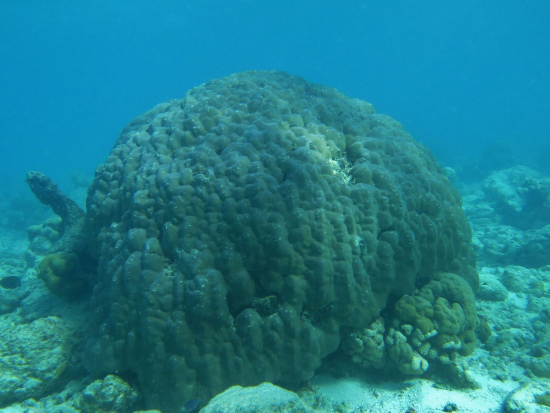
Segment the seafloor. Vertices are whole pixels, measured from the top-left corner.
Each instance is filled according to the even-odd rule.
[[[467,389],[459,381],[433,373],[427,377],[405,376],[389,378],[378,372],[366,371],[355,365],[334,367],[329,358],[313,379],[292,392],[267,384],[248,389],[232,388],[214,399],[201,411],[208,412],[387,412],[398,413],[455,411],[460,412],[550,412],[550,350],[550,176],[527,167],[519,165],[492,171],[458,171],[447,168],[448,177],[461,192],[465,211],[472,226],[481,285],[476,295],[478,315],[486,327],[476,351],[463,360],[470,382]],[[29,191],[8,191],[0,199],[0,320],[2,332],[0,342],[0,412],[133,412],[140,408],[140,395],[130,378],[116,376],[90,377],[79,361],[90,316],[85,301],[70,301],[51,294],[37,275],[37,254],[48,249],[47,236],[30,251],[28,233],[23,229],[49,220],[53,238],[57,221],[50,211],[35,200]],[[86,178],[74,175],[74,186],[69,195],[83,205],[85,195]],[[195,408],[192,401],[182,412],[190,413]]]

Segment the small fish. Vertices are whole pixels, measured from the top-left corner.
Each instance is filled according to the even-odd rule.
[[[200,399],[196,398],[187,401],[184,405],[181,411],[181,413],[194,413],[196,410],[200,402]]]
[[[17,288],[21,285],[21,281],[19,277],[15,276],[10,276],[0,279],[0,286],[6,289],[13,289]]]

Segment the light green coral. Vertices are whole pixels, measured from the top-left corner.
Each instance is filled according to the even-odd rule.
[[[366,369],[371,368],[379,369],[384,367],[386,363],[387,355],[384,338],[385,329],[383,317],[377,317],[366,329],[350,329],[343,332],[341,346],[344,353],[351,357],[353,362],[359,364]]]
[[[433,324],[432,320],[434,316],[434,310],[432,302],[420,296],[414,296],[404,295],[396,304],[394,310],[394,314],[401,322],[411,324],[416,328],[420,329],[425,334],[431,332],[433,329]]]
[[[393,360],[400,371],[406,374],[420,375],[427,371],[429,364],[427,360],[421,356],[418,352],[414,351],[410,344],[408,344],[405,336],[400,332],[394,329],[390,329],[389,333],[386,339],[389,349],[389,354],[392,360]]]
[[[469,355],[475,348],[475,331],[477,317],[475,305],[475,296],[469,284],[462,278],[452,273],[439,273],[414,296],[405,295],[396,302],[394,309],[394,331],[406,331],[406,343],[416,350],[424,357],[437,360],[445,365],[449,365],[455,361],[458,355]],[[397,360],[393,357],[402,371],[402,356]],[[390,345],[390,355],[396,351]],[[401,342],[399,354],[403,347]]]

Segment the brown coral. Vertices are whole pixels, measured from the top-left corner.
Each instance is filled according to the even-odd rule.
[[[88,344],[87,363],[95,371],[135,370],[150,406],[174,409],[190,398],[206,399],[234,384],[249,385],[267,381],[298,382],[309,379],[323,358],[339,346],[341,326],[365,328],[379,313],[391,293],[399,297],[430,281],[438,270],[457,273],[475,288],[477,281],[470,242],[470,231],[461,209],[460,198],[429,151],[414,141],[393,118],[376,114],[370,104],[344,96],[332,88],[307,83],[303,79],[280,72],[245,72],[210,82],[189,91],[183,99],[163,103],[133,121],[122,132],[109,158],[98,169],[87,200],[89,238],[99,262],[95,300],[101,333]]]

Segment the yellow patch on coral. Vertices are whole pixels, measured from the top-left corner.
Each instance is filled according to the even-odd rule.
[[[83,279],[79,278],[76,273],[77,271],[77,260],[75,254],[51,254],[44,257],[39,266],[39,276],[45,283],[47,288],[54,294],[68,298],[79,298],[86,289],[86,284]]]

